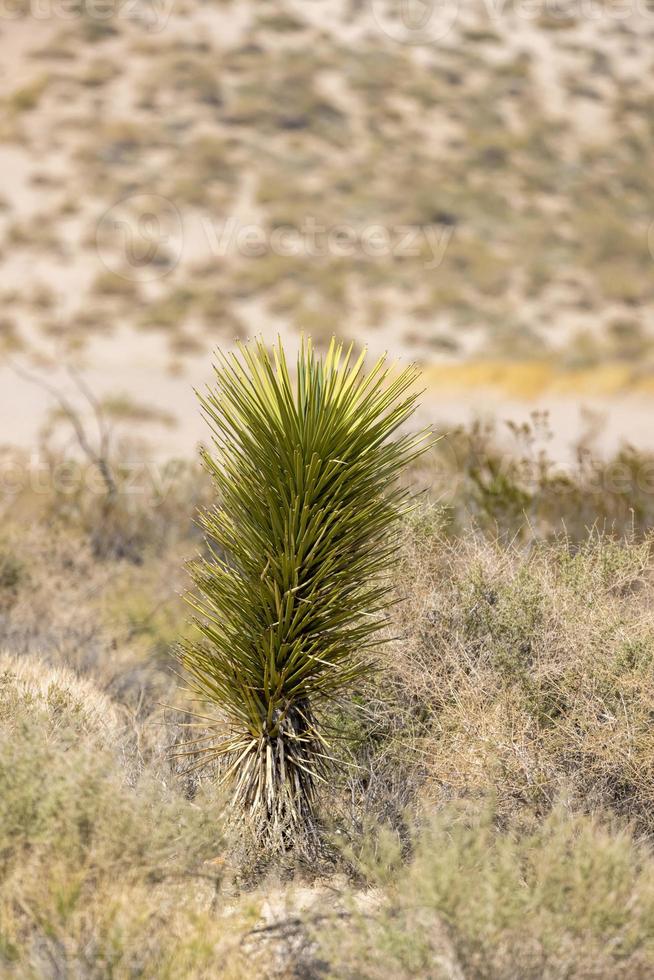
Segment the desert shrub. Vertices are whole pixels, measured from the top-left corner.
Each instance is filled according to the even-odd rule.
[[[77,678],[73,673],[64,668],[49,668],[40,662],[27,657],[18,657],[2,654],[0,658],[0,720],[6,733],[22,726],[27,716],[39,719],[49,736],[58,734],[61,724],[67,726],[70,734],[92,734],[110,741],[119,736],[120,722],[118,713],[109,700],[91,683]]]
[[[437,980],[466,977],[472,980],[569,980],[593,977],[597,980],[645,980],[654,968],[652,933],[654,918],[653,857],[649,850],[636,844],[627,832],[606,829],[596,818],[572,817],[560,806],[540,826],[524,833],[498,830],[492,808],[449,807],[435,816],[414,837],[414,855],[406,867],[397,840],[392,834],[378,835],[374,843],[362,851],[360,861],[374,889],[351,905],[351,917],[334,919],[315,936],[329,978],[399,978],[428,977]]]
[[[319,91],[314,81],[315,64],[308,63],[303,54],[286,55],[281,59],[277,56],[263,63],[259,62],[259,77],[251,78],[235,86],[227,106],[226,121],[234,126],[254,126],[267,134],[278,132],[309,135],[313,138],[340,146],[344,144],[344,135],[349,129],[349,120],[341,110]],[[260,79],[265,77],[267,83],[263,86]]]
[[[115,631],[134,646],[141,645],[145,656],[162,659],[162,667],[169,665],[168,657],[172,654],[180,637],[187,633],[187,618],[185,605],[179,595],[172,593],[172,586],[183,587],[179,578],[166,584],[171,587],[163,589],[158,578],[159,568],[138,566],[125,571],[106,591],[103,597],[103,614],[108,627]]]
[[[25,564],[18,555],[14,546],[7,542],[0,541],[0,613],[10,607],[15,601],[21,587],[28,579],[28,570]]]
[[[182,540],[201,539],[193,520],[193,510],[209,500],[209,482],[199,465],[174,459],[160,467],[141,457],[142,446],[122,442],[111,459],[112,475],[116,484],[116,493],[109,496],[96,468],[76,458],[64,456],[54,447],[46,458],[46,473],[37,474],[36,479],[50,481],[50,492],[39,500],[41,516],[75,533],[82,532],[90,542],[94,556],[100,560],[127,560],[139,566],[149,553],[161,553]]]
[[[618,542],[595,534],[579,547],[567,540],[531,546],[523,551],[471,536],[449,544],[441,533],[426,533],[419,522],[398,574],[406,601],[399,607],[394,631],[400,638],[390,646],[386,664],[389,688],[414,728],[414,737],[404,745],[404,763],[411,757],[422,773],[429,798],[478,796],[490,792],[496,794],[499,814],[544,815],[563,793],[576,808],[610,810],[629,819],[651,834],[654,797],[654,759],[649,724],[654,704],[651,664],[654,656],[654,621],[651,614],[652,566],[651,542]]]
[[[231,969],[236,954],[226,921],[219,923],[211,910],[224,869],[219,802],[200,793],[192,803],[182,797],[162,769],[143,769],[127,738],[117,711],[92,685],[38,663],[0,659],[0,970],[3,976],[211,976],[224,967],[227,976],[243,975]]]
[[[132,300],[137,300],[139,295],[139,284],[125,276],[118,275],[110,271],[106,270],[99,273],[96,277],[92,287],[95,294],[105,297],[113,297],[126,298]]]
[[[3,316],[0,320],[0,354],[21,352],[24,348],[25,342],[17,325],[11,318]]]
[[[222,105],[223,97],[220,70],[210,46],[205,42],[201,41],[197,43],[177,43],[168,48],[159,48],[154,50],[158,57],[150,57],[152,69],[142,84],[142,93],[139,101],[142,107],[149,108],[159,107],[181,97],[187,102],[209,107],[215,110]]]
[[[31,83],[16,90],[12,93],[8,101],[10,109],[16,112],[25,112],[33,110],[38,104],[41,97],[47,88],[48,82],[48,76],[42,76],[32,81]]]
[[[510,540],[517,536],[523,539],[549,539],[563,532],[572,540],[583,541],[594,528],[618,537],[645,534],[654,524],[654,456],[625,443],[608,457],[595,452],[591,439],[582,438],[571,449],[572,461],[566,465],[555,461],[548,448],[551,433],[546,415],[535,413],[530,421],[520,424],[509,423],[505,429],[492,422],[453,427],[435,447],[431,467],[424,467],[420,479],[433,498],[448,508],[453,534],[464,533],[471,524],[489,534]]]
[[[182,564],[193,545],[180,524],[169,526],[166,539],[155,546],[149,544],[140,554],[139,564],[126,557],[106,556],[100,559],[93,549],[88,536],[70,513],[66,518],[33,520],[31,528],[22,528],[21,553],[30,560],[29,587],[22,587],[0,610],[0,647],[22,657],[35,649],[52,664],[71,667],[82,676],[93,679],[98,686],[126,706],[143,723],[148,718],[155,722],[143,736],[143,744],[155,741],[159,729],[154,717],[160,710],[158,703],[172,699],[175,682],[170,670],[170,652],[182,633],[186,617],[179,594],[186,585]]]

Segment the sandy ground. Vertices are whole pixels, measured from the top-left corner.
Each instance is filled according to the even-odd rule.
[[[500,385],[447,383],[448,367],[440,365],[436,380],[428,368],[425,374],[427,387],[422,399],[420,423],[438,425],[444,432],[477,419],[492,419],[517,422],[529,421],[534,412],[547,412],[552,433],[547,449],[559,463],[571,458],[573,443],[592,430],[598,451],[609,455],[625,442],[642,449],[654,450],[654,429],[651,423],[654,400],[645,393],[617,392],[609,395],[565,393],[542,391],[531,398],[511,396]],[[144,432],[156,458],[188,457],[208,433],[200,413],[195,391],[204,389],[212,380],[211,353],[186,359],[183,374],[170,372],[168,352],[157,336],[137,334],[126,329],[122,336],[96,343],[81,375],[98,397],[122,395],[175,417],[174,426],[150,424]],[[55,405],[53,397],[39,385],[23,379],[10,363],[0,367],[0,444],[16,445],[29,449],[37,444],[39,429]],[[33,369],[34,375],[55,386],[88,416],[88,409],[64,367],[56,370]],[[22,363],[17,356],[12,363],[20,369]]]

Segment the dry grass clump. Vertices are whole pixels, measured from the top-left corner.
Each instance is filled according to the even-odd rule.
[[[116,495],[110,499],[96,467],[61,454],[54,439],[45,446],[47,470],[32,479],[49,484],[47,493],[38,493],[31,502],[38,517],[52,521],[64,538],[69,534],[71,540],[81,534],[84,540],[79,553],[85,555],[86,543],[90,544],[93,558],[123,560],[139,565],[153,555],[165,553],[185,540],[201,537],[192,520],[195,508],[203,504],[209,497],[209,482],[198,465],[174,460],[160,467],[141,455],[143,444],[120,438],[119,423],[167,425],[170,420],[165,412],[148,412],[136,403],[129,403],[117,398],[103,401],[102,410],[117,434],[116,442],[121,443],[108,458],[116,485]]]
[[[566,540],[519,549],[470,536],[454,544],[438,534],[421,532],[418,523],[398,576],[407,602],[400,606],[396,628],[399,634],[385,663],[408,716],[420,728],[412,748],[432,799],[496,795],[498,812],[503,818],[543,816],[563,795],[574,808],[612,810],[650,834],[654,828],[654,747],[651,737],[654,685],[650,669],[654,657],[653,570],[651,538],[639,544],[594,535],[577,548]]]
[[[61,666],[48,668],[38,661],[29,658],[0,653],[0,722],[8,730],[14,730],[21,722],[24,714],[38,715],[51,732],[57,733],[63,724],[82,734],[89,734],[98,737],[110,744],[121,736],[119,715],[114,704],[93,684],[77,677],[69,670]]]
[[[107,699],[90,685],[36,663],[3,658],[0,665],[0,972],[6,977],[79,975],[91,977],[180,976],[241,976],[239,942],[234,935],[235,919],[217,918],[214,909],[224,868],[219,801],[199,793],[192,802],[184,799],[162,768],[142,766]]]
[[[321,955],[329,962],[326,977],[377,980],[428,977],[432,980],[588,980],[645,980],[654,971],[654,913],[653,858],[650,851],[635,844],[627,833],[609,831],[593,818],[571,816],[557,808],[539,827],[523,835],[498,831],[492,808],[450,808],[433,818],[414,839],[415,851],[408,865],[403,863],[398,842],[391,834],[382,835],[361,859],[374,889],[364,906],[353,907],[352,918],[336,919],[317,934]]]

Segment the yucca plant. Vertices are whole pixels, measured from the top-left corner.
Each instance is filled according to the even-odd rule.
[[[315,834],[314,815],[317,785],[327,771],[331,754],[315,713],[330,700],[339,699],[370,667],[369,651],[385,621],[391,598],[387,574],[397,549],[399,522],[411,497],[397,482],[401,469],[424,450],[427,434],[405,435],[396,433],[414,411],[416,368],[394,371],[381,358],[367,374],[364,369],[364,352],[354,363],[352,351],[333,341],[324,359],[302,340],[292,381],[281,341],[271,354],[261,341],[218,356],[215,385],[200,401],[213,433],[213,449],[203,454],[220,503],[200,516],[208,541],[208,555],[190,566],[196,588],[192,597],[200,637],[183,648],[183,660],[196,698],[217,706],[224,721],[186,749],[202,762],[224,756],[224,778],[232,783],[234,803],[251,821],[259,838],[285,847]]]

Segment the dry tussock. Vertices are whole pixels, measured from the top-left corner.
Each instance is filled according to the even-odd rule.
[[[651,541],[620,541],[594,534],[580,547],[564,539],[554,543],[509,548],[473,535],[453,543],[441,534],[427,535],[417,522],[399,576],[406,600],[398,609],[399,636],[385,661],[404,711],[418,728],[413,754],[423,773],[429,799],[496,795],[499,813],[507,819],[521,812],[543,815],[562,797],[582,809],[609,809],[636,823],[642,832],[654,830],[654,747],[651,736],[654,689],[651,668],[654,655],[653,570]]]
[[[9,731],[18,724],[24,712],[41,714],[55,730],[61,725],[74,725],[80,732],[94,735],[109,743],[121,737],[122,721],[116,705],[93,684],[80,678],[64,667],[48,667],[36,659],[0,653],[0,718],[4,727]]]
[[[34,659],[3,656],[0,662],[0,972],[7,977],[183,977],[244,976],[243,937],[258,918],[259,898],[254,894],[246,904],[233,902],[230,910],[221,886],[228,868],[222,824],[223,805],[214,792],[198,791],[192,801],[185,798],[170,771],[158,763],[144,761],[114,705],[88,681],[81,681],[65,670],[50,668]],[[247,961],[255,967],[259,950],[250,950]],[[267,976],[280,975],[271,967]]]

